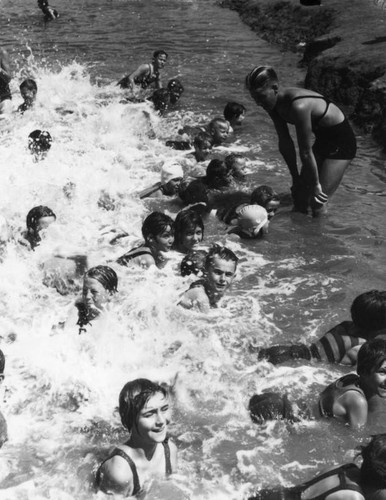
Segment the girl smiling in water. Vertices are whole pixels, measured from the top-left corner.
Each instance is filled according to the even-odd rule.
[[[127,496],[136,496],[143,491],[143,485],[155,476],[168,476],[176,469],[177,453],[175,445],[167,439],[167,430],[170,416],[169,399],[168,392],[163,387],[146,379],[137,379],[127,383],[121,391],[119,398],[119,411],[122,423],[129,433],[129,439],[123,444],[115,448],[110,455],[99,467],[96,476],[96,483],[101,490],[108,494],[118,493]]]

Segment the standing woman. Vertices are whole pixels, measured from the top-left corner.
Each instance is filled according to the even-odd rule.
[[[176,467],[176,446],[168,440],[167,431],[170,416],[168,391],[161,386],[146,379],[137,379],[127,383],[121,391],[119,398],[119,411],[122,423],[129,433],[129,438],[125,443],[116,447],[109,456],[99,467],[96,476],[97,486],[104,492],[108,494],[118,493],[127,496],[136,496],[143,491],[143,485],[155,476],[169,476]]]
[[[336,191],[347,168],[356,153],[356,139],[347,118],[337,106],[321,95],[313,91],[295,87],[280,88],[277,75],[273,68],[268,66],[261,66],[253,69],[246,77],[246,86],[258,106],[262,106],[272,119],[279,138],[279,150],[288,166],[292,178],[293,184],[291,188],[295,209],[306,213],[310,205],[315,216],[324,211],[329,197]],[[297,159],[294,143],[289,133],[288,124],[295,125],[300,159],[302,164],[300,173],[297,166]]]

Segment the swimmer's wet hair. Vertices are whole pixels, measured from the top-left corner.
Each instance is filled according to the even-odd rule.
[[[201,132],[195,136],[193,143],[194,147],[199,149],[203,149],[204,147],[211,148],[213,147],[213,140],[212,136],[205,132]]]
[[[251,204],[256,204],[261,206],[265,208],[268,203],[272,201],[279,201],[279,198],[276,192],[269,186],[263,185],[258,187],[252,192],[251,197],[251,201],[250,199]]]
[[[368,341],[363,344],[359,350],[357,360],[357,373],[359,376],[368,375],[378,370],[384,361],[386,361],[386,339],[382,338],[375,338],[375,339]]]
[[[176,103],[184,92],[184,88],[180,80],[178,79],[170,79],[167,85],[167,89],[169,90],[170,94],[170,101],[172,104],[176,104]]]
[[[213,132],[215,128],[219,125],[226,125],[229,129],[229,123],[225,118],[221,117],[216,117],[210,121],[208,125],[208,130],[211,134]]]
[[[108,291],[111,293],[117,292],[118,278],[116,273],[111,267],[102,265],[98,265],[88,270],[85,275],[90,278],[95,279]]]
[[[201,228],[203,236],[204,236],[204,226],[202,218],[195,210],[186,209],[179,212],[174,222],[174,247],[178,249],[182,243],[183,234],[190,229],[195,230],[196,226],[197,227]]]
[[[144,221],[142,227],[142,235],[147,243],[149,236],[157,236],[163,233],[168,227],[173,228],[174,221],[167,215],[161,212],[152,212]]]
[[[152,95],[149,99],[153,102],[155,110],[161,112],[165,112],[168,107],[171,101],[171,95],[169,90],[163,88],[161,89],[157,89]]]
[[[185,277],[190,275],[194,274],[200,277],[204,277],[206,273],[205,266],[205,261],[208,254],[208,251],[201,249],[191,249],[188,253],[184,258],[181,263],[180,268],[181,276]]]
[[[38,154],[43,153],[47,151],[51,148],[52,138],[48,131],[35,130],[29,134],[28,139],[28,147],[32,153]]]
[[[277,75],[273,68],[269,66],[260,66],[254,68],[246,77],[245,83],[246,87],[249,91],[254,90],[261,89],[271,83],[279,81]]]
[[[261,424],[268,420],[278,420],[285,419],[293,422],[298,420],[294,415],[292,405],[286,394],[282,395],[274,392],[266,392],[268,393],[256,394],[251,397],[248,408],[250,412],[251,418],[254,423]]]
[[[119,411],[122,424],[130,433],[133,427],[136,423],[140,412],[150,398],[157,393],[161,393],[164,397],[168,397],[168,391],[163,387],[147,379],[135,379],[135,380],[128,382],[122,389],[119,396]]]
[[[167,59],[169,57],[167,52],[161,49],[162,50],[158,50],[153,53],[153,58],[155,59],[160,55],[165,55]]]
[[[356,297],[353,302],[351,308],[351,316],[353,321],[356,326],[365,332],[374,332],[382,329],[386,329],[386,291],[371,290]]]
[[[37,228],[39,220],[44,217],[54,217],[56,220],[56,215],[49,207],[45,206],[36,206],[29,211],[26,218],[26,223],[27,229],[37,234]]]
[[[361,480],[364,484],[368,484],[377,489],[382,489],[386,488],[386,433],[373,436],[371,442],[366,446],[362,447],[361,454],[363,458],[363,461],[360,472]]]
[[[28,78],[27,78],[20,84],[19,89],[22,90],[33,90],[37,91],[37,85],[35,80]]]
[[[234,262],[236,267],[238,263],[238,258],[233,251],[222,245],[214,244],[210,249],[206,258],[205,263],[205,269],[207,270],[212,263],[215,257],[228,261]]]
[[[245,156],[239,153],[232,153],[228,155],[227,155],[224,161],[225,161],[225,164],[230,171],[234,166],[237,161],[237,160],[246,158]]]
[[[241,115],[246,112],[246,108],[244,105],[234,102],[228,102],[225,107],[223,112],[225,120],[229,121],[235,118],[237,118]]]
[[[224,186],[229,184],[230,180],[228,177],[229,172],[229,168],[227,166],[224,161],[218,159],[214,159],[209,162],[206,170],[206,174],[205,181],[208,187],[215,188]]]

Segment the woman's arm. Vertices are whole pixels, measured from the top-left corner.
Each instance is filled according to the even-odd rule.
[[[98,486],[104,493],[111,494],[117,493],[120,494],[126,494],[133,491],[133,478],[131,470],[126,461],[121,456],[114,456],[103,464],[100,470],[100,478]]]
[[[299,174],[297,166],[297,162],[296,151],[293,140],[290,135],[286,121],[285,121],[275,110],[269,113],[275,127],[278,136],[279,146],[279,150],[285,161],[289,169],[294,185],[299,181]]]

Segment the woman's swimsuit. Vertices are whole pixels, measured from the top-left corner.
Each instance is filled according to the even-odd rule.
[[[154,69],[153,65],[149,63],[149,71],[145,75],[135,78],[134,81],[137,85],[141,85],[142,88],[145,89],[155,82],[159,79],[159,71]]]
[[[101,469],[106,462],[115,456],[119,456],[123,458],[128,464],[131,470],[133,478],[133,490],[130,496],[136,496],[141,492],[141,488],[137,470],[136,466],[134,462],[129,455],[126,454],[123,450],[119,448],[115,448],[109,456],[102,462],[97,471],[96,476],[96,483],[99,487],[101,480]],[[163,443],[164,448],[165,460],[165,475],[168,476],[172,474],[172,471],[170,455],[170,448],[168,443],[168,439],[167,437]]]
[[[334,410],[333,412],[334,403],[344,394],[349,391],[355,391],[365,398],[364,392],[359,385],[359,379],[358,375],[352,373],[344,376],[340,378],[336,381],[331,384],[321,393],[319,401],[319,407],[320,413],[322,417],[334,417]]]
[[[335,159],[350,160],[354,158],[356,154],[356,139],[352,129],[346,117],[341,123],[328,127],[324,127],[319,125],[321,121],[327,114],[331,101],[327,100],[324,96],[310,95],[304,95],[293,98],[290,104],[297,100],[307,98],[322,99],[326,102],[326,106],[325,110],[319,118],[312,123],[312,129],[315,136],[315,142],[313,146],[313,152],[317,155],[327,159]]]
[[[294,487],[286,488],[265,489],[261,490],[247,500],[302,500],[302,495],[308,488],[324,479],[337,475],[339,479],[339,485],[335,486],[324,492],[314,497],[306,500],[325,500],[330,495],[336,492],[348,490],[357,492],[363,495],[363,493],[359,485],[348,482],[348,476],[350,472],[355,475],[359,475],[359,469],[355,464],[352,463],[346,464],[321,474],[311,480]]]
[[[151,250],[146,246],[142,245],[132,249],[128,252],[122,256],[117,259],[117,263],[124,266],[127,266],[130,261],[135,258],[145,255],[149,255],[154,258],[152,253]]]

